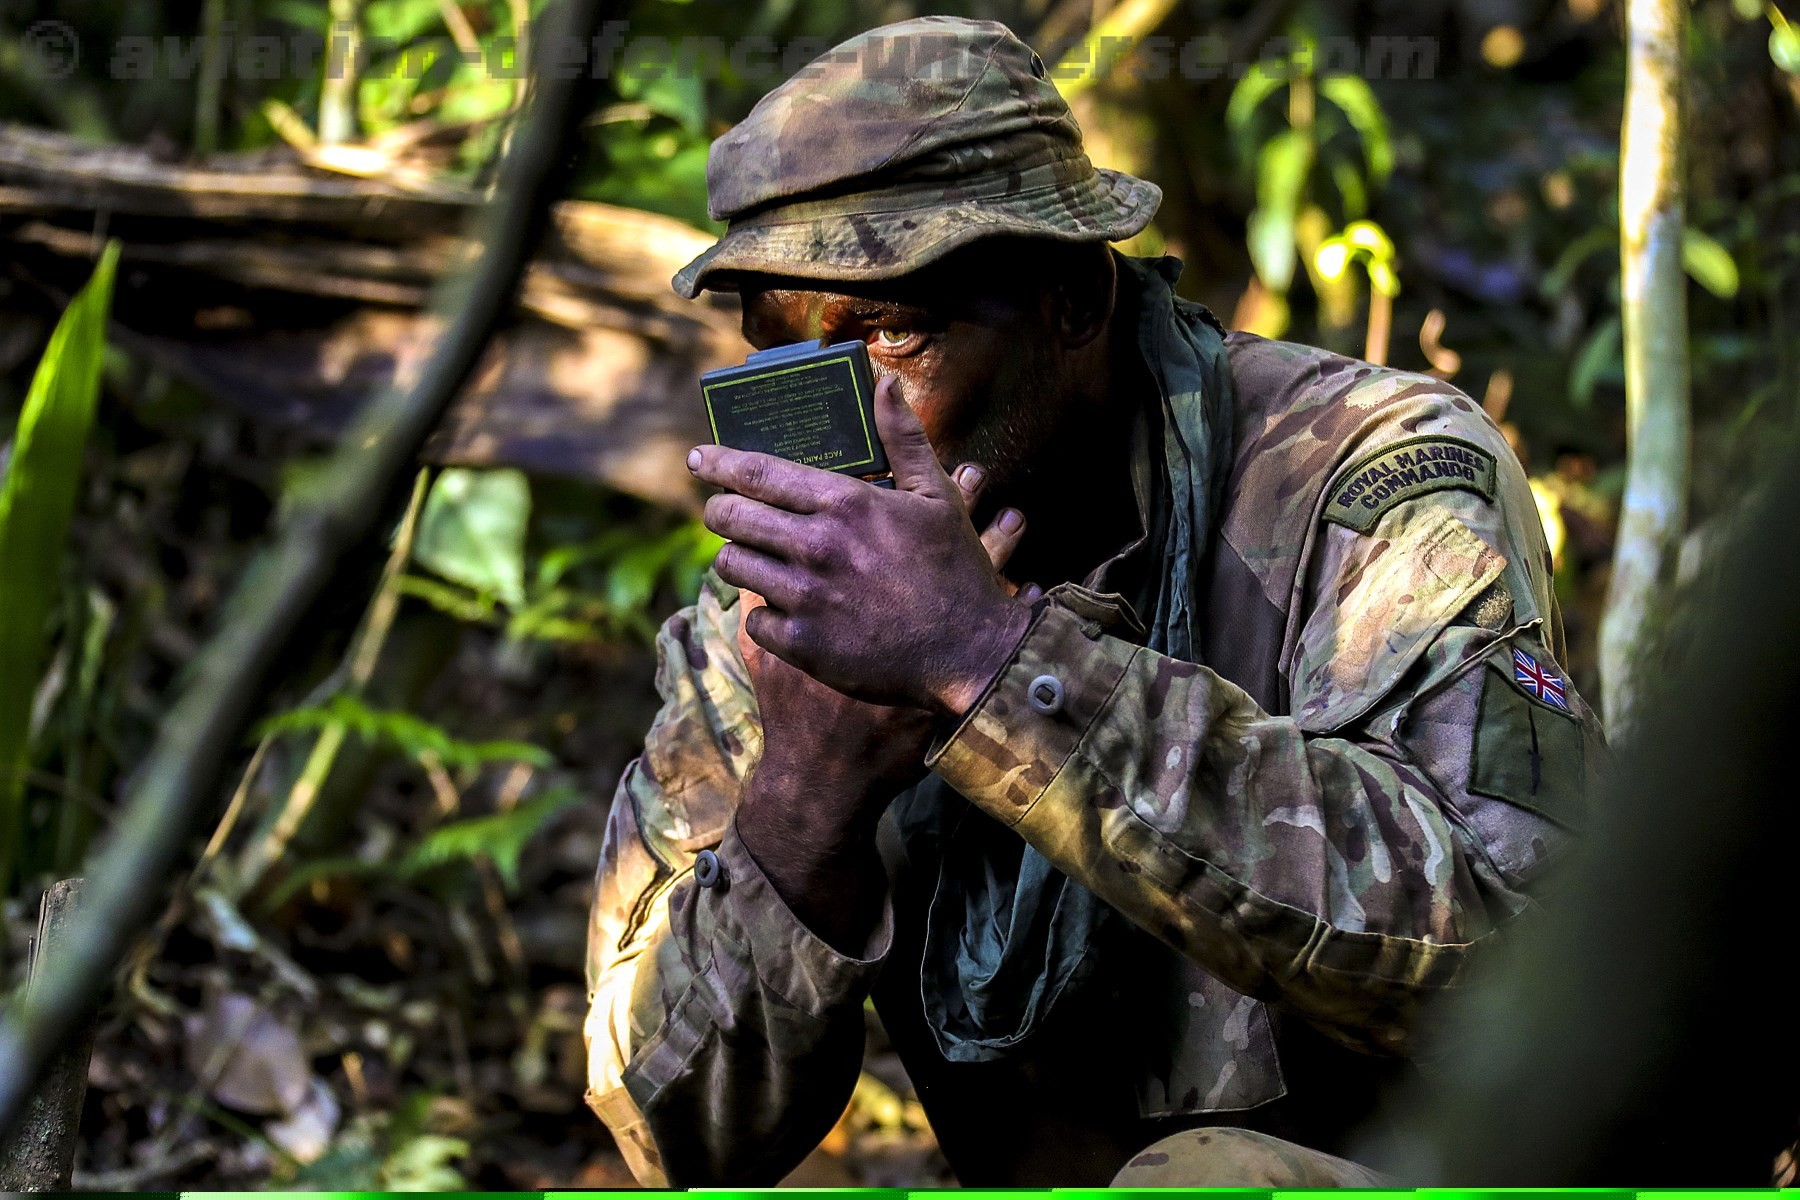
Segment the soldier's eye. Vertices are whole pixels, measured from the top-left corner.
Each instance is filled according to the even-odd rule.
[[[877,331],[877,339],[880,345],[889,348],[897,348],[905,345],[913,338],[914,334],[912,330],[884,328]]]

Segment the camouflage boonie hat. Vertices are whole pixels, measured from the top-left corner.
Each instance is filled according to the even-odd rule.
[[[852,38],[816,59],[760,100],[747,118],[713,143],[708,160],[709,213],[729,223],[724,237],[673,277],[675,291],[692,299],[705,287],[732,290],[725,272],[752,271],[831,281],[878,280],[904,275],[969,242],[995,234],[1031,235],[1073,242],[1122,240],[1145,228],[1161,200],[1159,187],[1124,173],[1094,167],[1083,152],[1081,131],[1038,56],[999,22],[932,16],[886,25]]]

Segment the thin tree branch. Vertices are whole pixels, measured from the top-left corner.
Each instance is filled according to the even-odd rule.
[[[448,316],[433,355],[411,386],[386,392],[368,405],[313,486],[301,489],[274,543],[247,571],[225,610],[224,624],[201,653],[129,792],[123,815],[107,844],[87,870],[88,892],[66,944],[24,1001],[0,1026],[0,1131],[9,1130],[47,1061],[92,1007],[132,937],[157,910],[145,898],[160,887],[196,820],[208,806],[226,758],[240,745],[246,727],[261,705],[274,659],[301,626],[343,556],[398,508],[397,486],[406,480],[422,444],[473,371],[492,334],[512,308],[521,275],[547,224],[549,209],[565,182],[568,143],[591,96],[594,73],[563,70],[540,75],[530,114],[503,165],[497,197],[483,209],[478,263],[444,282],[435,308]],[[551,43],[585,45],[617,0],[563,0],[544,15]]]
[[[328,778],[349,729],[342,721],[331,724],[319,732],[298,779],[288,792],[270,829],[247,848],[236,871],[229,873],[222,888],[235,903],[256,889],[264,874],[280,860],[310,813]],[[346,655],[341,693],[360,698],[371,679],[399,608],[400,595],[398,583],[411,556],[418,519],[426,498],[429,472],[422,470],[417,474],[407,510],[361,628]]]

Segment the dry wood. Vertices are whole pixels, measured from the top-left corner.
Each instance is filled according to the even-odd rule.
[[[0,1141],[0,1191],[65,1191],[69,1188],[95,1026],[91,1016],[80,1033],[65,1043],[49,1067],[13,1134]],[[36,937],[32,944],[27,989],[35,985],[41,976],[43,964],[56,953],[80,898],[81,880],[73,879],[52,883],[41,899]]]

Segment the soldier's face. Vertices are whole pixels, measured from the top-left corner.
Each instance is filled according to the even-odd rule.
[[[742,288],[744,336],[757,349],[800,341],[865,341],[876,377],[894,374],[947,470],[966,460],[980,463],[990,473],[985,499],[995,505],[1027,485],[1068,412],[1070,392],[1048,297],[1013,293],[978,278],[954,278],[935,272],[879,285],[820,284],[768,279],[746,280]]]

